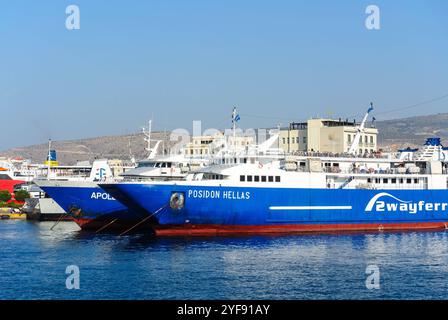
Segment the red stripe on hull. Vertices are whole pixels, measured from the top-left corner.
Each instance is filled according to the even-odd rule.
[[[84,227],[93,222],[93,219],[75,219],[77,218],[73,219],[78,225],[79,227],[83,229]]]
[[[446,222],[426,222],[412,223],[358,224],[328,224],[318,225],[314,224],[310,225],[280,225],[258,226],[249,226],[241,225],[237,226],[225,225],[178,225],[154,226],[156,236],[205,236],[228,235],[259,234],[284,234],[317,233],[352,232],[369,231],[388,231],[411,230],[443,230],[448,229],[448,221]]]
[[[124,230],[134,226],[141,221],[122,220],[118,220],[114,221],[115,219],[111,218],[105,219],[95,219],[77,218],[73,218],[73,219],[81,229],[86,230],[92,230],[96,231],[104,227],[107,230]],[[145,224],[140,224],[136,230],[149,230],[147,229],[153,230],[153,223],[147,223]]]

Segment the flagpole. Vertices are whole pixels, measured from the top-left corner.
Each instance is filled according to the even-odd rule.
[[[236,107],[234,107],[233,112],[232,118],[233,126],[233,144],[234,154],[236,154],[236,117],[237,113],[236,111]]]
[[[48,149],[47,164],[47,180],[50,180],[50,174],[51,162],[50,164],[51,158],[51,139],[49,139]]]

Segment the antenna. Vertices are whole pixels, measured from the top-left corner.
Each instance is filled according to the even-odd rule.
[[[143,126],[142,132],[143,130],[144,140],[147,144],[147,146],[145,149],[146,151],[151,152],[151,141],[152,123],[152,119],[148,121],[148,132]]]
[[[131,146],[132,133],[129,137],[128,143],[129,153],[129,158],[131,162],[135,162],[135,159],[132,153],[132,144]]]

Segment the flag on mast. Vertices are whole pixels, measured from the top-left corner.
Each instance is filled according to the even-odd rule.
[[[237,122],[241,120],[239,119],[241,119],[239,114],[237,113],[237,109],[238,108],[234,107],[232,115],[232,123],[236,123]]]

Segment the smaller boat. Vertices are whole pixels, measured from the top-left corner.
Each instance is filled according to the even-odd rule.
[[[15,219],[16,220],[25,220],[26,218],[26,214],[22,213],[19,209],[9,208],[0,208],[0,219],[3,220]]]

